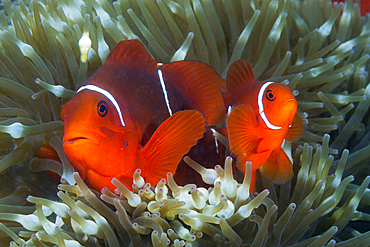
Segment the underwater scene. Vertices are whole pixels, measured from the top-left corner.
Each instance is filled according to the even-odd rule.
[[[370,113],[370,86],[369,81],[370,59],[370,2],[365,0],[328,1],[324,0],[33,0],[2,0],[0,6],[0,246],[254,246],[311,246],[370,246]]]

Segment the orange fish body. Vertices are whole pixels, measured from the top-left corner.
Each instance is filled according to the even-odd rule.
[[[230,106],[228,116],[226,121],[231,151],[237,156],[237,167],[244,172],[246,161],[252,161],[252,172],[262,166],[264,175],[271,181],[278,184],[282,184],[292,178],[293,174],[291,161],[281,147],[284,139],[290,141],[297,140],[303,133],[303,124],[300,116],[297,112],[297,102],[288,86],[277,83],[255,81],[252,69],[250,63],[245,60],[238,60],[229,69],[226,82],[227,86],[227,93],[224,94],[226,105]]]
[[[205,130],[206,122],[209,126],[219,124],[222,120],[226,111],[219,88],[225,87],[224,81],[207,65],[199,62],[191,61],[183,61],[165,64],[158,64],[153,60],[140,42],[135,40],[120,42],[112,51],[108,57],[106,63],[89,77],[78,90],[75,96],[62,107],[62,118],[65,124],[63,143],[64,150],[69,160],[82,177],[92,188],[99,190],[105,187],[112,189],[111,179],[116,178],[130,189],[133,175],[136,169],[140,168],[146,181],[154,185],[169,172],[175,173],[178,164],[182,158],[197,142],[202,137]]]

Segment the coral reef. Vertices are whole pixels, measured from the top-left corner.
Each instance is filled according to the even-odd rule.
[[[369,126],[370,89],[368,76],[369,64],[370,18],[360,16],[359,5],[350,0],[343,4],[314,0],[307,1],[283,0],[177,0],[147,0],[110,2],[106,0],[21,1],[13,2],[6,0],[0,13],[0,177],[0,245],[21,246],[82,246],[117,245],[190,246],[250,246],[369,246],[370,232],[361,233],[348,226],[349,221],[370,219],[367,214],[359,210],[370,203],[368,190]],[[105,190],[102,194],[89,190],[73,170],[63,153],[59,139],[63,134],[63,124],[60,120],[60,106],[73,96],[76,89],[90,74],[103,64],[110,50],[122,39],[139,39],[157,61],[166,62],[187,59],[198,60],[209,64],[224,78],[230,64],[240,58],[251,60],[256,79],[276,81],[289,85],[296,97],[307,124],[307,130],[300,141],[285,144],[287,149],[291,149],[295,174],[293,180],[281,186],[271,184],[262,176],[264,189],[253,195],[248,194],[248,175],[240,185],[233,178],[230,171],[231,159],[227,157],[225,170],[216,165],[215,170],[200,171],[214,186],[209,190],[190,185],[179,188],[168,175],[166,187],[164,179],[154,189],[140,178],[139,172],[134,176],[133,193],[128,191],[115,180],[116,193]],[[36,159],[36,150],[48,141],[58,150],[62,164],[55,161]],[[39,171],[53,171],[63,176],[59,185]],[[226,146],[228,141],[219,136]]]

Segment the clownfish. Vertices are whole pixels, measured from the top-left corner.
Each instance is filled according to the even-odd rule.
[[[131,188],[134,171],[140,167],[142,177],[149,183],[155,185],[170,172],[175,173],[177,167],[183,156],[203,137],[206,127],[216,125],[223,121],[226,111],[220,88],[226,87],[224,80],[216,74],[212,68],[203,63],[195,61],[181,61],[163,64],[157,62],[153,60],[143,45],[137,40],[121,41],[111,52],[104,65],[92,74],[80,87],[73,98],[63,105],[61,113],[64,124],[63,148],[68,159],[86,183],[96,190],[100,190],[105,187],[109,189],[115,188],[111,183],[112,178],[116,178],[124,184],[127,188]]]
[[[302,118],[297,111],[297,102],[289,87],[282,84],[271,82],[255,81],[252,69],[248,60],[238,60],[232,64],[227,74],[226,83],[227,90],[224,94],[225,102],[229,109],[228,115],[226,119],[226,123],[229,140],[230,149],[237,158],[236,167],[245,173],[245,165],[247,161],[252,162],[252,171],[256,170],[262,166],[263,172],[268,179],[274,183],[281,184],[285,183],[293,177],[292,163],[287,155],[281,147],[284,140],[293,141],[299,139],[302,135],[304,130]]]

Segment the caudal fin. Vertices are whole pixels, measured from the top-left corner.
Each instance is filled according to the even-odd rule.
[[[144,176],[146,177],[146,181],[156,185],[160,179],[165,178],[168,172],[175,173],[177,166],[183,157],[197,142],[202,137],[205,130],[205,126],[206,124],[205,119],[201,113],[195,110],[186,110],[177,112],[161,124],[156,130],[142,151],[143,156],[148,160],[148,167],[146,171],[142,171]]]

